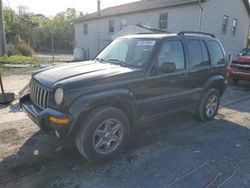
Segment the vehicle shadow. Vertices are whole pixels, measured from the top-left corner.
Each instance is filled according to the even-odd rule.
[[[233,86],[229,85],[229,86],[225,92],[221,100],[221,105],[226,108],[242,112],[250,112],[250,110],[247,105],[244,105],[244,107],[240,106],[239,103],[243,103],[246,101],[250,100],[250,82],[241,81],[238,86]]]
[[[9,112],[14,113],[21,112],[20,106],[19,103],[12,102],[14,103],[6,104],[7,105],[0,104],[0,110],[8,108],[10,109]]]
[[[43,182],[36,182],[41,187],[49,187],[53,183],[52,174],[57,176],[59,180],[59,187],[66,187],[71,183],[75,186],[75,178],[82,174],[79,180],[81,187],[87,187],[91,185],[90,179],[94,178],[97,182],[94,187],[98,187],[98,182],[104,182],[106,187],[168,187],[171,183],[177,187],[203,187],[213,180],[216,175],[226,171],[230,172],[215,180],[214,185],[218,185],[227,179],[232,173],[233,169],[233,165],[243,158],[242,156],[250,150],[250,131],[247,127],[222,119],[218,117],[212,121],[204,123],[199,121],[191,113],[182,113],[177,115],[140,125],[133,133],[127,149],[112,161],[102,164],[90,164],[78,153],[74,147],[69,147],[58,152],[50,151],[46,155],[37,155],[35,160],[30,160],[13,167],[8,170],[8,166],[4,165],[20,159],[11,156],[3,160],[0,164],[0,182],[7,183],[13,181],[17,178],[38,173],[43,174]],[[41,150],[45,145],[54,148],[54,141],[39,132],[29,139],[19,150],[16,155],[27,153],[34,156],[34,150]],[[33,145],[34,140],[41,136],[42,142]],[[69,179],[67,183],[63,180],[67,177]],[[181,182],[176,180],[181,177]],[[199,170],[194,169],[200,166]],[[68,176],[73,177],[72,181]],[[248,157],[246,162],[250,162]],[[189,173],[192,169],[194,173]]]

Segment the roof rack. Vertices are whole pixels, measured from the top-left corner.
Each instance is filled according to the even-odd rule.
[[[210,37],[216,38],[215,35],[208,33],[203,32],[189,31],[184,31],[180,32],[176,35],[181,35],[190,34],[194,34],[205,35],[212,36]]]

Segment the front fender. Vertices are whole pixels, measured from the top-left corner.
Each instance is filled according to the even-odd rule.
[[[116,90],[112,90],[101,92],[99,92],[95,94],[85,95],[78,98],[73,102],[68,111],[69,113],[73,115],[74,119],[76,120],[75,124],[71,127],[71,129],[70,133],[75,132],[75,131],[80,125],[79,126],[79,121],[90,112],[95,106],[106,105],[117,104],[121,104],[125,105],[131,110],[130,113],[134,116],[132,117],[133,121],[135,121],[137,112],[136,111],[137,107],[136,103],[136,99],[132,91],[131,91],[127,89],[120,89]]]

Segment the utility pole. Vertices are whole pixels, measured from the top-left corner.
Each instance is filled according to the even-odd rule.
[[[54,55],[55,57],[54,48],[54,35],[52,31],[51,36],[51,44],[52,58],[52,62],[54,62]]]
[[[4,24],[3,11],[3,7],[2,0],[0,0],[0,56],[7,55],[6,41],[5,34]]]

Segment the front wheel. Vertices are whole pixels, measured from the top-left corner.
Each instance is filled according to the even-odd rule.
[[[220,95],[217,89],[212,88],[204,95],[200,103],[198,110],[198,114],[199,118],[203,121],[208,121],[214,118],[214,117],[217,113],[219,108],[220,102]]]
[[[91,162],[95,163],[104,162],[109,160],[113,158],[124,146],[127,142],[129,137],[129,121],[126,115],[120,110],[116,108],[110,107],[101,107],[94,110],[87,118],[85,122],[76,137],[76,145],[79,151],[85,158]]]

